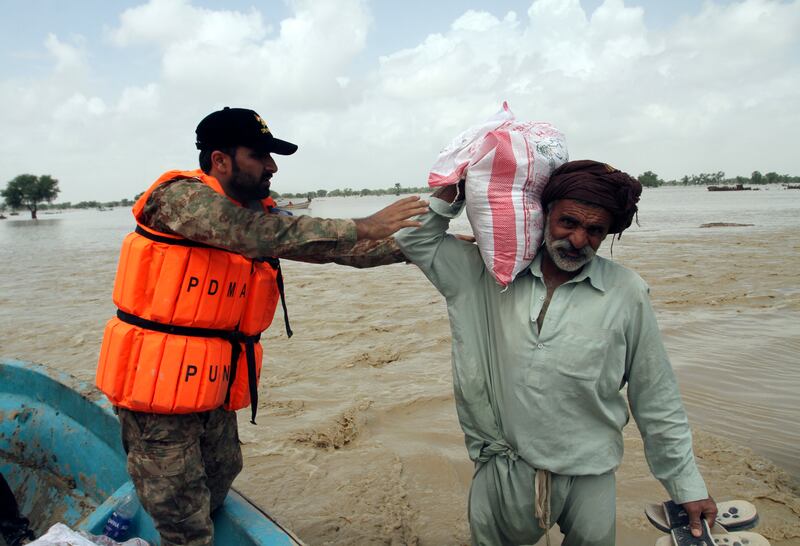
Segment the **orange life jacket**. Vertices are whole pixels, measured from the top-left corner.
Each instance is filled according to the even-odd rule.
[[[261,333],[271,324],[279,298],[283,301],[283,284],[278,259],[251,260],[241,255],[154,230],[141,223],[144,206],[152,191],[162,184],[178,179],[196,178],[224,196],[224,191],[217,179],[199,171],[170,171],[159,177],[133,206],[137,227],[123,242],[113,293],[118,315],[106,324],[95,382],[114,405],[138,411],[168,414],[206,411],[222,406],[232,411],[250,406],[254,422],[263,350],[259,341]],[[266,212],[275,204],[270,197],[261,202]],[[292,335],[287,321],[287,335]]]

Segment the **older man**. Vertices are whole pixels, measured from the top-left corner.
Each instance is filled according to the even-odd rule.
[[[623,454],[622,430],[629,418],[623,387],[642,435],[650,468],[676,503],[683,504],[690,515],[694,534],[699,537],[701,516],[711,523],[717,512],[695,464],[687,418],[649,299],[647,285],[636,273],[594,254],[609,233],[619,234],[631,224],[642,187],[635,179],[605,164],[592,161],[572,161],[555,170],[542,197],[547,210],[545,243],[530,267],[505,289],[500,288],[485,268],[476,246],[445,234],[450,219],[459,214],[464,203],[454,185],[436,191],[420,228],[402,231],[397,238],[400,247],[446,297],[452,332],[453,375],[457,409],[470,457],[476,464],[469,500],[469,516],[473,545],[534,544],[553,523],[558,523],[566,545],[614,546],[615,542],[615,473]]]

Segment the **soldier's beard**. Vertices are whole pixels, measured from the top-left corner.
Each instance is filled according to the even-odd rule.
[[[544,238],[547,251],[553,262],[561,271],[572,272],[580,270],[584,265],[588,263],[595,257],[596,253],[592,246],[586,245],[581,249],[577,249],[570,243],[568,239],[554,239],[549,228],[549,222],[545,222],[545,229]],[[565,252],[579,253],[577,257],[570,256]]]
[[[232,176],[230,184],[235,190],[239,194],[247,200],[261,200],[270,196],[270,184],[271,174],[265,171],[261,178],[257,179],[253,176],[242,172],[235,160],[232,166]]]

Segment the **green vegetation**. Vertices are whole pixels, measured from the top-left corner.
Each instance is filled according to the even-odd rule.
[[[644,187],[656,187],[664,185],[664,181],[651,171],[646,171],[646,172],[638,176],[638,180],[642,185]]]
[[[636,177],[644,187],[677,186],[695,186],[748,184],[753,185],[778,184],[795,185],[800,183],[800,176],[781,175],[774,172],[763,174],[755,170],[750,177],[737,176],[727,179],[723,170],[715,173],[702,173],[695,175],[687,175],[678,180],[663,180],[655,173],[648,170]],[[273,197],[311,199],[317,197],[325,197],[387,195],[399,195],[403,193],[429,193],[434,190],[429,187],[406,187],[396,183],[393,187],[378,189],[366,189],[357,190],[347,187],[343,189],[326,190],[322,189],[312,192],[285,193],[279,194],[273,192]]]
[[[679,180],[664,181],[651,171],[647,171],[637,177],[640,183],[646,187],[656,187],[664,185],[677,186],[698,186],[748,184],[752,185],[783,184],[792,185],[800,183],[800,176],[781,175],[775,172],[762,173],[755,170],[750,177],[738,176],[727,178],[722,170],[715,173],[702,173],[695,175],[685,175]]]
[[[112,208],[121,206],[128,207],[132,206],[135,201],[124,197],[123,199],[116,201],[101,202],[92,200],[93,201],[83,201],[75,203],[69,202],[65,202],[48,205],[43,205],[39,208],[42,210],[55,210],[78,209],[92,209],[90,208],[103,209]]]
[[[49,175],[35,176],[28,173],[16,177],[8,183],[6,189],[0,191],[0,195],[5,199],[4,203],[0,202],[0,213],[8,208],[12,210],[27,208],[35,220],[37,210],[94,209],[102,210],[117,207],[130,207],[145,192],[140,192],[131,199],[126,198],[107,202],[91,201],[52,203],[59,192],[58,181]],[[684,176],[678,180],[663,180],[655,173],[648,170],[636,177],[644,187],[677,186],[762,185],[771,184],[800,185],[800,176],[794,176],[772,172],[764,174],[756,170],[748,177],[738,176],[727,179],[723,171]],[[271,192],[272,198],[301,199],[309,199],[328,197],[337,197],[395,195],[410,193],[425,194],[430,193],[434,190],[428,186],[414,187],[395,183],[392,187],[377,189],[364,188],[359,190],[348,187],[330,190],[322,189],[308,192],[286,193]]]
[[[396,182],[392,187],[379,189],[370,189],[366,188],[359,190],[347,187],[343,189],[326,190],[322,189],[310,192],[286,193],[277,194],[273,192],[273,197],[292,198],[299,198],[310,199],[322,197],[339,197],[362,196],[395,195],[399,195],[403,193],[429,193],[433,191],[430,187],[426,186],[420,187],[406,187]]]
[[[32,219],[36,219],[40,203],[53,201],[59,193],[58,181],[49,175],[36,176],[31,174],[21,174],[9,182],[4,190],[0,190],[0,194],[4,199],[7,206],[13,210],[26,208],[30,211]]]

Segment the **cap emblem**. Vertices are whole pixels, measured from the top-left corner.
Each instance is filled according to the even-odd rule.
[[[255,114],[255,119],[260,123],[261,127],[261,133],[264,134],[269,134],[270,130],[267,125],[265,121],[257,114]]]

